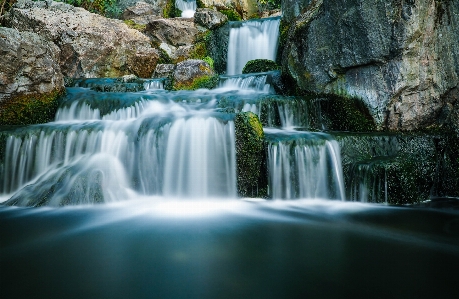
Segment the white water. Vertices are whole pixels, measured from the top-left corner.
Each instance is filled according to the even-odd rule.
[[[266,82],[269,75],[262,73],[260,74],[243,75],[227,76],[222,76],[219,84],[219,88],[223,89],[232,90],[248,90],[266,93],[272,92],[272,87]]]
[[[300,133],[292,131],[274,129],[265,129],[265,133],[274,135],[281,140],[268,143],[268,168],[269,176],[270,196],[275,199],[319,198],[337,199],[344,200],[345,196],[339,145],[335,140],[331,140],[326,134],[316,133]],[[295,138],[282,139],[291,134],[295,134]]]
[[[249,60],[258,59],[263,59],[276,60],[277,44],[279,33],[280,18],[270,18],[260,20],[248,21],[240,23],[235,23],[241,26],[230,28],[229,41],[227,60],[227,74],[230,75],[241,74],[244,66]]]
[[[194,16],[197,6],[196,1],[176,0],[175,1],[176,8],[177,8],[182,11],[181,17],[187,18],[191,18]]]

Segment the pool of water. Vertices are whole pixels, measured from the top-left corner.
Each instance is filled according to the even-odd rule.
[[[0,298],[457,298],[459,291],[456,284],[459,277],[459,216],[458,201],[454,199],[412,207],[393,207],[381,205],[325,200],[264,201],[260,200],[197,200],[189,201],[149,197],[117,203],[56,208],[0,207]]]

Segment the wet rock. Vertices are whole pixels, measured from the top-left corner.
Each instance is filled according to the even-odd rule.
[[[128,74],[134,74],[140,77],[150,77],[153,72],[159,58],[158,50],[151,47],[149,38],[138,31],[130,28],[120,20],[110,19],[89,12],[81,8],[77,8],[63,3],[51,2],[46,6],[41,2],[34,2],[26,0],[21,0],[18,5],[9,11],[5,18],[5,24],[9,27],[16,28],[21,31],[35,32],[42,37],[54,42],[60,49],[59,63],[63,74],[67,77],[117,77]]]
[[[318,93],[327,93],[363,99],[380,129],[401,130],[413,130],[437,125],[437,118],[447,103],[445,98],[446,92],[459,85],[459,43],[457,39],[459,32],[459,4],[455,1],[433,1],[429,0],[409,1],[358,0],[333,2],[320,0],[308,1],[294,1],[300,12],[295,19],[294,16],[299,12],[292,8],[291,1],[283,2],[284,17],[282,31],[286,36],[282,58],[283,70],[291,75],[301,89]]]
[[[210,9],[197,9],[195,14],[194,17],[194,21],[198,24],[208,29],[215,29],[221,26],[228,21],[228,20],[227,16],[217,11]]]

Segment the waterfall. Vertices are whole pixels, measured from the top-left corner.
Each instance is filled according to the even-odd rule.
[[[270,196],[275,199],[318,198],[331,198],[345,200],[344,186],[339,146],[337,142],[327,135],[322,133],[317,133],[301,132],[272,129],[265,129],[265,133],[268,141],[268,168],[269,176]]]
[[[176,8],[182,11],[181,17],[187,18],[191,18],[193,17],[197,7],[196,1],[194,0],[186,1],[188,0],[175,0],[175,4]]]
[[[251,90],[259,92],[268,93],[272,92],[272,88],[267,81],[269,74],[267,73],[262,73],[258,74],[242,75],[224,76],[220,76],[219,88],[230,90]]]
[[[276,17],[274,18],[270,18],[240,22],[231,22],[231,27],[229,35],[227,66],[227,74],[230,75],[241,74],[244,66],[249,60],[258,59],[263,59],[276,60],[277,44],[279,33],[280,18]]]

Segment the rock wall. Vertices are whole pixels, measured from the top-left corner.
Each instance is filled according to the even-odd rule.
[[[458,111],[455,107],[457,100],[457,93],[452,92],[459,84],[459,2],[450,0],[339,0],[335,1],[319,0],[283,1],[284,21],[284,47],[282,55],[283,70],[291,75],[302,90],[320,93],[327,93],[362,99],[369,109],[379,129],[402,130],[412,130],[434,126],[440,126]]]
[[[151,77],[160,55],[157,50],[151,47],[149,38],[137,30],[131,29],[120,20],[109,19],[63,3],[21,0],[5,16],[4,24],[8,27],[15,28],[20,31],[34,32],[46,39],[55,43],[60,49],[59,63],[63,74],[67,77],[117,77],[129,74],[134,74],[140,77]]]

